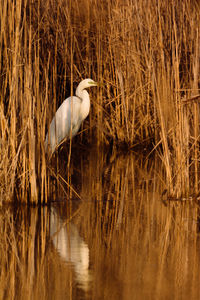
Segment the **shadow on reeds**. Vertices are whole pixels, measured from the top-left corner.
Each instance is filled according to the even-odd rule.
[[[199,274],[200,270],[199,243],[199,207],[193,202],[168,202],[163,204],[161,194],[166,186],[162,168],[158,159],[147,160],[140,156],[131,153],[127,156],[106,156],[93,150],[82,156],[76,162],[72,163],[75,181],[71,173],[71,184],[78,193],[81,199],[73,195],[67,198],[62,189],[58,189],[51,206],[36,208],[27,207],[2,208],[0,222],[0,295],[1,299],[131,299],[153,298],[158,299],[199,299]],[[63,201],[56,201],[56,196]],[[62,172],[67,170],[63,167]],[[62,173],[63,177],[68,175]]]

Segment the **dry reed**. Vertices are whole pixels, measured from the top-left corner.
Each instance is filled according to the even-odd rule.
[[[87,143],[108,144],[112,141],[116,145],[125,143],[131,148],[136,144],[154,144],[162,159],[166,174],[166,186],[170,194],[179,196],[193,192],[197,193],[199,186],[199,106],[198,101],[183,102],[183,98],[188,99],[199,93],[199,75],[200,9],[198,1],[121,1],[51,1],[3,0],[0,5],[0,143],[0,201],[9,201],[13,199],[24,202],[46,202],[48,197],[49,183],[44,147],[45,133],[54,113],[65,97],[72,93],[74,87],[82,78],[89,77],[103,83],[98,92],[91,91],[92,107],[88,122],[83,123],[87,131],[81,135]]]

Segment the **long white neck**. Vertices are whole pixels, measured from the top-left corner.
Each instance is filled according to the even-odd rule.
[[[83,121],[87,116],[88,116],[90,108],[90,99],[89,94],[86,90],[81,87],[81,83],[80,83],[77,88],[76,91],[76,96],[80,98],[82,100],[81,107],[81,117]]]
[[[76,96],[82,99],[82,93],[85,87],[85,85],[84,80],[80,82],[76,89]]]

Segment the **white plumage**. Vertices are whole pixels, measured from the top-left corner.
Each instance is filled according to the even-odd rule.
[[[58,109],[50,125],[49,131],[46,136],[45,143],[45,147],[46,151],[49,150],[52,154],[55,150],[58,145],[65,139],[69,139],[70,135],[71,127],[72,129],[72,138],[76,135],[79,129],[81,124],[88,115],[90,108],[90,98],[88,93],[85,89],[92,86],[97,86],[97,83],[91,79],[86,79],[81,81],[76,90],[76,96],[68,97],[61,105]]]

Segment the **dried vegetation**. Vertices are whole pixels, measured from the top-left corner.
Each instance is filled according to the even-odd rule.
[[[101,83],[98,92],[91,90],[92,108],[88,121],[84,123],[85,132],[80,136],[85,142],[99,145],[112,143],[116,145],[126,144],[131,149],[137,144],[147,145],[152,143],[162,159],[166,174],[166,185],[170,193],[178,196],[192,192],[197,193],[199,188],[199,109],[200,17],[199,1],[149,1],[145,0],[135,1],[128,0],[124,1],[91,1],[83,0],[79,1],[49,0],[45,1],[5,0],[0,2],[0,173],[0,201],[8,201],[14,198],[26,202],[47,201],[49,185],[44,147],[45,132],[54,113],[65,97],[70,94],[81,79],[91,77]]]

